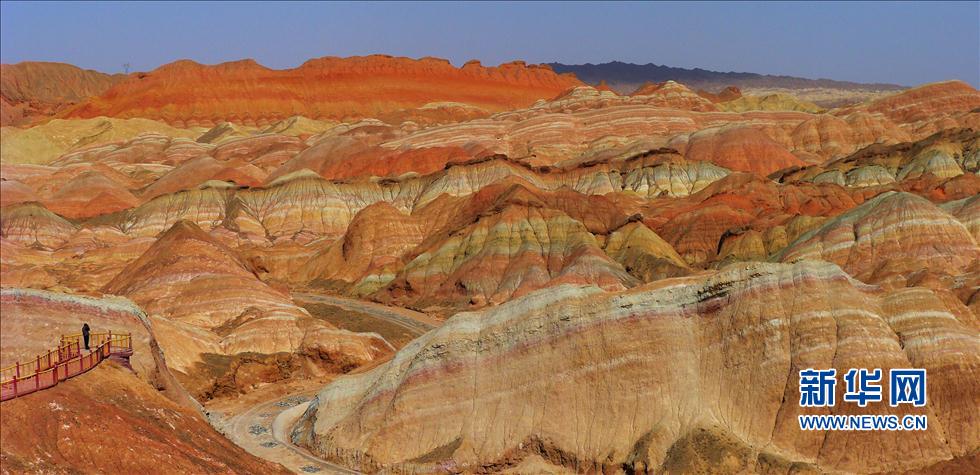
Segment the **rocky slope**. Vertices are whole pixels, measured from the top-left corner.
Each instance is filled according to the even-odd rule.
[[[407,346],[386,364],[327,386],[310,406],[292,437],[325,457],[362,470],[429,470],[493,471],[516,467],[531,458],[541,458],[556,471],[680,470],[723,460],[730,471],[786,471],[793,468],[869,472],[922,468],[967,456],[978,449],[975,374],[980,366],[980,338],[974,315],[961,303],[926,289],[885,292],[858,282],[830,263],[737,265],[713,274],[666,280],[624,292],[606,293],[594,287],[565,286],[521,297],[486,312],[457,314],[442,327]],[[799,432],[796,414],[829,412],[799,408],[798,370],[811,367],[846,369],[853,367],[883,368],[922,367],[930,371],[929,398],[937,403],[926,408],[837,405],[833,413],[923,413],[930,417],[929,430],[917,433]]]
[[[162,469],[184,473],[290,473],[284,468],[253,456],[218,433],[197,412],[178,405],[167,399],[150,386],[137,379],[130,371],[107,361],[83,376],[44,391],[3,403],[3,417],[0,423],[0,436],[4,441],[0,450],[0,473],[65,473],[69,471],[95,473],[155,473]]]
[[[786,149],[757,129],[742,127],[707,128],[689,136],[684,155],[692,160],[707,161],[731,170],[751,172],[764,176],[783,169],[801,165],[804,163]]]
[[[916,140],[944,130],[960,127],[980,130],[980,93],[970,85],[961,81],[948,81],[923,85],[903,92],[886,96],[854,106],[834,110],[833,114],[840,116],[860,112],[879,114],[898,124]]]

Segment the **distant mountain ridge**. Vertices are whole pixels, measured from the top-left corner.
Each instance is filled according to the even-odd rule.
[[[608,63],[571,65],[559,63],[548,63],[556,73],[573,73],[582,81],[594,85],[604,81],[613,89],[621,93],[628,93],[648,82],[658,83],[670,80],[682,83],[692,88],[716,92],[728,86],[735,86],[742,89],[757,88],[780,88],[791,89],[824,88],[851,90],[899,90],[907,88],[901,85],[882,83],[862,83],[824,79],[810,79],[790,76],[768,75],[745,72],[726,72],[712,71],[699,68],[690,69],[652,64],[637,64],[613,61]]]
[[[26,125],[37,119],[52,115],[70,106],[83,101],[89,97],[101,94],[127,77],[122,74],[107,74],[93,70],[83,69],[70,64],[51,62],[22,62],[15,64],[0,64],[0,122],[3,126],[12,125]]]
[[[551,98],[572,87],[583,85],[572,75],[558,75],[550,67],[514,61],[496,66],[484,66],[478,61],[470,61],[458,68],[445,59],[426,57],[418,59],[376,54],[368,56],[312,58],[294,69],[270,69],[250,59],[207,65],[188,60],[172,62],[149,72],[136,74],[101,94],[92,97],[59,115],[63,118],[91,118],[101,116],[121,118],[145,118],[162,121],[177,127],[214,126],[221,122],[266,126],[297,115],[318,120],[338,120],[385,117],[420,108],[418,116],[440,113],[438,109],[459,109],[458,104],[473,106],[482,114],[529,106],[538,100]],[[470,106],[467,116],[475,114]]]

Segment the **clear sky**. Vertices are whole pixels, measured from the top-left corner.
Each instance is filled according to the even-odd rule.
[[[381,53],[411,57],[434,56],[446,58],[457,64],[476,58],[489,65],[519,59],[531,62],[595,63],[615,60],[727,71],[740,71],[909,85],[954,78],[980,86],[980,2],[938,3],[580,3],[283,3],[107,3],[3,2],[0,8],[0,58],[5,64],[27,60],[60,61],[107,72],[121,72],[123,63],[130,63],[133,70],[148,70],[177,59],[190,59],[209,64],[251,57],[272,68],[292,68],[313,57]]]

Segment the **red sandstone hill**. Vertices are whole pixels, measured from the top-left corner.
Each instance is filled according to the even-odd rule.
[[[709,100],[714,103],[719,103],[734,100],[742,97],[742,93],[741,89],[735,86],[729,86],[717,93],[713,93],[705,90],[699,89],[695,92],[699,95]]]
[[[101,94],[126,77],[120,74],[111,75],[91,70],[85,70],[69,64],[49,62],[22,62],[15,64],[0,64],[0,122],[3,126],[14,125],[26,125],[37,119],[49,116],[90,97]]]
[[[219,434],[198,413],[170,401],[150,385],[142,383],[132,372],[113,363],[104,363],[81,378],[61,384],[51,389],[4,403],[0,431],[4,443],[0,449],[1,473],[289,473],[284,467],[261,459],[247,452]]]
[[[527,65],[521,60],[489,68],[473,60],[458,68],[443,59],[431,58],[414,59],[381,55],[345,58],[327,57],[311,60],[294,69],[272,70],[249,59],[210,66],[184,60],[165,65],[149,73],[142,73],[66,112],[63,116],[87,118],[98,116],[151,118],[178,125],[210,125],[222,121],[250,124],[263,124],[297,115],[313,118],[339,119],[379,115],[441,102],[465,103],[493,111],[529,106],[537,100],[553,97],[567,88],[583,84],[572,75],[558,75],[546,66]]]
[[[893,121],[900,123],[907,123],[925,120],[944,114],[967,113],[980,107],[980,92],[965,82],[954,80],[923,85],[864,104],[838,110],[839,115],[849,114],[855,111],[865,111],[873,113],[881,113]]]

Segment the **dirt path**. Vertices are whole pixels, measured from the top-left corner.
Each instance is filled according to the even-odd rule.
[[[232,441],[254,455],[282,465],[296,473],[349,474],[359,472],[336,465],[315,456],[305,449],[291,444],[288,434],[315,394],[330,380],[308,380],[269,384],[239,398],[212,401],[206,405],[211,424]],[[329,305],[360,314],[367,318],[376,319],[378,324],[396,325],[414,338],[438,326],[441,322],[426,315],[409,310],[334,296],[306,293],[294,293],[293,298],[299,303],[315,303]]]
[[[243,412],[231,415],[209,407],[209,415],[212,425],[232,441],[253,455],[282,465],[296,473],[349,474],[358,472],[328,462],[313,455],[306,450],[291,443],[288,434],[295,420],[299,416],[322,385],[322,383],[306,385],[311,387],[264,400],[248,408]]]
[[[330,295],[299,292],[291,293],[294,300],[302,302],[322,303],[369,315],[403,327],[413,332],[417,336],[441,325],[441,321],[422,313],[398,307],[391,307],[376,303]]]

